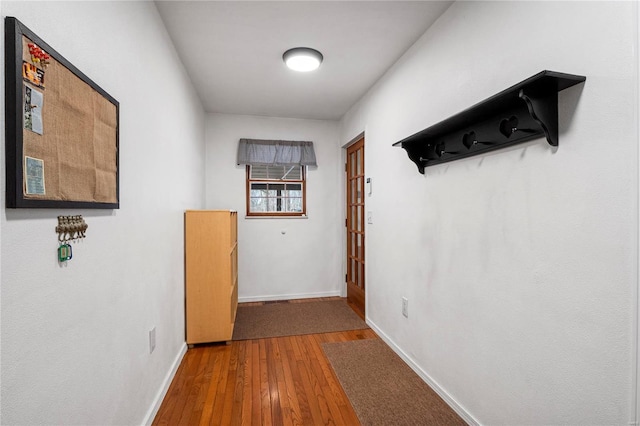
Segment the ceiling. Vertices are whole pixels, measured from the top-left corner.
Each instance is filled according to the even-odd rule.
[[[170,36],[207,112],[332,120],[341,118],[366,92],[435,21],[452,2],[426,1],[155,1]],[[318,70],[308,73],[298,73],[288,70],[281,59],[287,49],[300,46],[318,49],[324,56],[324,62]]]

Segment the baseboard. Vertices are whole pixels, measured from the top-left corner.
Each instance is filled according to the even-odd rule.
[[[151,425],[162,403],[172,381],[183,358],[187,351],[187,346],[185,342],[176,357],[162,384],[162,385],[157,394],[143,421],[142,425],[146,426]]]
[[[387,335],[372,321],[367,317],[366,322],[395,353],[399,355],[412,370],[417,374],[466,422],[470,425],[480,425],[480,423],[469,413],[444,389],[423,370],[417,365],[415,361],[396,345],[394,341]]]
[[[248,297],[238,297],[238,303],[255,302],[282,300],[302,299],[341,296],[340,290],[333,291],[314,293],[308,293],[290,294],[254,296]]]

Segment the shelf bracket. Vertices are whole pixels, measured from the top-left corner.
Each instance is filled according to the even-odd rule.
[[[519,92],[519,96],[526,104],[532,118],[541,126],[549,145],[556,147],[559,145],[558,128],[558,91],[546,89],[536,91],[521,89]]]

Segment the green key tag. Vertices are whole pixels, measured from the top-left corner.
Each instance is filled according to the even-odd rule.
[[[66,243],[65,244],[61,244],[58,249],[58,254],[59,262],[65,262],[72,259],[72,248],[70,244]]]

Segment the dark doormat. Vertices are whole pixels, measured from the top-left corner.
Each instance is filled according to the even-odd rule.
[[[323,333],[370,328],[366,324],[347,304],[344,300],[297,303],[277,303],[254,306],[238,306],[232,340],[241,340],[276,337],[295,335]]]

